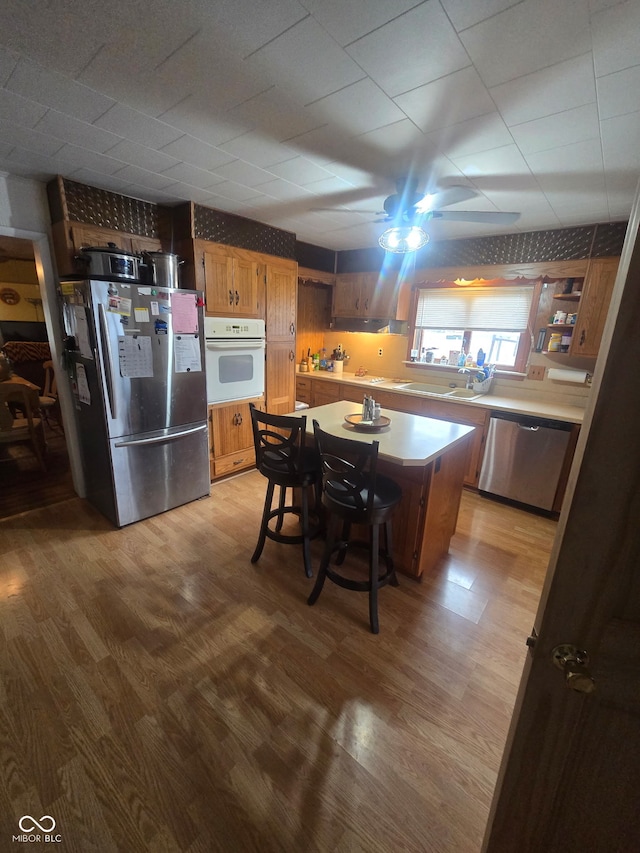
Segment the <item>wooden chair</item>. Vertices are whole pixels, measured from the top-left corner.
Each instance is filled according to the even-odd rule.
[[[49,419],[49,411],[54,409],[57,405],[57,385],[52,360],[46,360],[42,365],[45,372],[45,380],[42,392],[39,396],[39,408],[48,426],[51,426]]]
[[[42,471],[46,473],[46,466],[44,456],[46,447],[42,419],[34,416],[34,410],[37,406],[37,392],[25,385],[8,381],[0,383],[0,444],[11,444],[26,442],[30,444]],[[12,406],[24,413],[24,417],[13,417]]]
[[[391,517],[402,496],[402,490],[394,480],[376,473],[379,442],[368,443],[331,435],[321,430],[318,422],[313,420],[314,432],[322,467],[322,503],[329,515],[325,546],[314,588],[307,602],[311,606],[317,601],[327,577],[337,585],[351,590],[368,592],[370,626],[373,633],[379,633],[378,608],[378,590],[387,584],[398,585],[392,557],[392,532]],[[336,566],[344,562],[349,546],[366,546],[369,552],[369,577],[365,580],[356,580],[343,575],[330,565],[331,556],[337,552]],[[369,538],[367,542],[350,541],[352,523],[369,527]],[[381,576],[379,569],[379,556],[385,557],[386,571]],[[385,548],[380,549],[380,526],[384,527]]]
[[[303,545],[303,563],[306,576],[312,577],[309,540],[318,532],[320,524],[310,526],[308,489],[313,486],[316,490],[316,506],[319,506],[320,488],[320,471],[319,460],[314,447],[305,447],[306,417],[280,416],[260,411],[250,403],[257,468],[268,482],[258,541],[250,562],[255,563],[261,555],[266,538],[282,543]],[[301,518],[301,535],[284,534],[280,532],[287,513],[296,514]],[[300,491],[300,505],[286,505],[286,488]],[[272,509],[275,485],[280,489],[277,509]],[[273,530],[268,524],[274,517],[276,521]]]

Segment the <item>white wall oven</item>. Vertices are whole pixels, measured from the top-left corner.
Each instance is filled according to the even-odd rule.
[[[207,400],[209,404],[246,399],[260,396],[264,393],[265,383],[265,324],[263,320],[253,319],[205,317],[204,322],[205,339]]]

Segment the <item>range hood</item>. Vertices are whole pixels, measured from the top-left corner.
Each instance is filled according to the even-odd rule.
[[[331,329],[335,331],[354,332],[361,332],[382,333],[402,335],[407,335],[408,325],[406,321],[392,320],[380,318],[349,318],[339,317],[332,320]]]

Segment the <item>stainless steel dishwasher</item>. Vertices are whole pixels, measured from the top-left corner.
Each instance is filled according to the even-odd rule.
[[[521,503],[546,510],[552,509],[557,487],[569,440],[572,425],[564,422],[503,412],[492,411],[490,419],[483,462],[478,485],[480,492],[496,495]]]

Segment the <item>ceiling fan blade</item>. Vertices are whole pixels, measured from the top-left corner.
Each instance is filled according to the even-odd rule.
[[[466,186],[455,185],[434,194],[429,197],[430,209],[438,209],[445,207],[475,198],[479,195],[478,191]]]
[[[514,223],[520,218],[520,213],[512,212],[486,211],[438,211],[430,211],[426,217],[431,220],[461,221],[505,225],[509,225]]]

